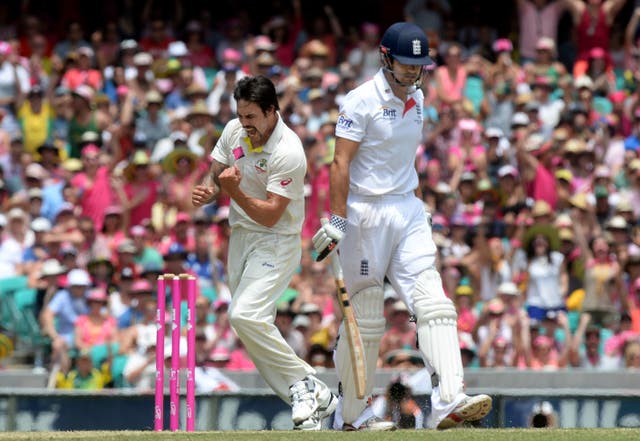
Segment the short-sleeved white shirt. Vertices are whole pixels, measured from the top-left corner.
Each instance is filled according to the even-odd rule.
[[[414,191],[418,184],[418,179],[415,167],[415,155],[421,138],[423,126],[423,93],[419,88],[408,97],[406,103],[395,96],[380,69],[372,80],[364,83],[347,94],[342,104],[336,127],[336,136],[360,143],[358,150],[350,165],[350,193],[365,196],[395,194],[403,194]]]
[[[252,231],[267,232],[283,234],[300,234],[304,217],[304,178],[306,171],[306,158],[302,144],[298,136],[286,126],[278,114],[278,121],[273,132],[261,151],[251,151],[249,137],[237,118],[227,124],[211,154],[211,158],[229,166],[236,165],[240,170],[242,178],[239,188],[250,197],[266,200],[267,191],[274,193],[291,200],[279,221],[271,228],[259,224],[252,219],[233,201],[231,202],[229,220],[231,227],[240,226]]]

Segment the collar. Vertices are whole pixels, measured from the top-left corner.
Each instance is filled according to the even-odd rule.
[[[404,102],[413,97],[417,101],[418,101],[415,95],[418,90],[417,88],[413,93],[407,94],[407,100],[402,100],[395,95],[391,87],[384,74],[383,68],[380,68],[373,78],[376,89],[384,101],[388,101],[397,100]]]
[[[393,99],[398,99],[394,94],[385,76],[382,68],[381,67],[374,76],[374,81],[375,87],[379,94],[385,101],[389,101]]]
[[[264,152],[268,153],[272,153],[282,136],[283,126],[284,128],[284,123],[279,113],[280,112],[276,112],[277,117],[277,121],[273,131],[270,136],[266,143],[262,146],[253,146],[249,138],[244,131],[244,135],[243,140],[248,147],[250,153],[260,153]]]

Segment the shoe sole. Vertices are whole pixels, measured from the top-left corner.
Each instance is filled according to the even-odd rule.
[[[467,421],[476,421],[482,419],[490,412],[492,405],[492,398],[484,394],[471,397],[459,408],[450,414],[442,421],[438,424],[437,429],[442,430],[456,427]]]

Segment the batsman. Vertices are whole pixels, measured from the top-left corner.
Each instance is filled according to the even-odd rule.
[[[486,395],[468,396],[463,391],[463,372],[457,330],[457,313],[454,305],[444,292],[440,275],[436,269],[436,249],[424,204],[418,193],[418,176],[414,165],[416,152],[423,130],[423,102],[422,81],[433,61],[428,55],[429,45],[424,32],[413,23],[401,22],[390,26],[383,35],[380,46],[381,68],[374,77],[349,93],[342,104],[336,127],[335,161],[331,164],[330,185],[331,216],[312,238],[319,261],[339,249],[339,258],[344,270],[344,277],[361,334],[366,362],[366,395],[363,400],[356,397],[348,345],[344,339],[339,339],[334,356],[342,393],[334,421],[334,429],[383,431],[396,429],[394,424],[377,418],[366,402],[373,388],[380,341],[385,329],[383,310],[383,281],[386,276],[416,318],[419,347],[426,366],[432,375],[433,391],[431,396],[432,410],[428,426],[443,429],[483,418],[491,410],[492,398]]]

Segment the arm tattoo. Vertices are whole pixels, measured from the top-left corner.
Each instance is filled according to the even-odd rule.
[[[212,167],[212,172],[210,177],[213,183],[219,188],[220,188],[218,177],[222,171],[229,167],[225,164],[223,164],[215,161]]]

